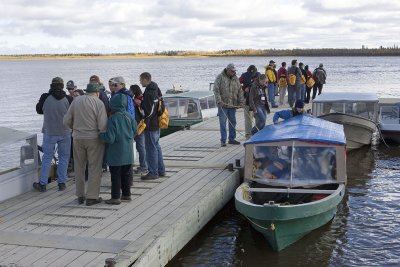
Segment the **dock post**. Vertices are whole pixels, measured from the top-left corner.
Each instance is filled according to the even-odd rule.
[[[231,162],[229,165],[228,163],[228,167],[227,165],[229,171],[233,172],[234,170],[233,164]]]
[[[105,264],[104,267],[115,267],[116,262],[114,258],[108,258],[105,260]]]
[[[240,159],[235,159],[235,165],[236,167],[240,167],[241,166]]]

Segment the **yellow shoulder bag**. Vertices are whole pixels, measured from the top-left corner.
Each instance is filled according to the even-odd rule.
[[[159,128],[162,129],[167,129],[169,124],[169,118],[168,111],[164,104],[162,99],[159,100],[158,111],[158,116]]]

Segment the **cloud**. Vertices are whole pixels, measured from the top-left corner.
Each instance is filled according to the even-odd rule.
[[[338,0],[332,1],[312,0],[297,0],[279,1],[268,0],[238,1],[234,2],[223,0],[218,1],[172,0],[168,1],[120,0],[111,2],[106,0],[67,0],[63,1],[37,0],[4,0],[0,12],[0,38],[5,41],[0,42],[0,54],[15,53],[35,53],[39,51],[48,53],[147,52],[170,50],[210,50],[252,48],[360,47],[364,44],[371,46],[390,45],[399,40],[400,24],[400,2],[395,0],[383,0],[378,2],[370,0]]]

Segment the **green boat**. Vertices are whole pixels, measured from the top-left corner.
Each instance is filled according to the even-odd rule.
[[[167,94],[163,97],[164,103],[168,110],[169,116],[169,125],[167,129],[161,129],[161,136],[164,136],[180,130],[186,129],[195,124],[203,121],[209,118],[217,116],[218,110],[213,92],[211,91],[191,91],[177,94]]]
[[[247,218],[255,229],[264,235],[273,250],[279,251],[292,244],[314,230],[326,224],[335,216],[338,206],[345,194],[346,174],[346,140],[342,125],[305,115],[294,117],[276,125],[270,125],[261,130],[245,143],[245,182],[235,191],[235,201],[236,209]]]

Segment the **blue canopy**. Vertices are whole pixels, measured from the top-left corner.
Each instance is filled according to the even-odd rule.
[[[269,125],[264,128],[253,136],[243,144],[250,144],[274,142],[283,141],[296,140],[312,142],[319,142],[343,145],[345,145],[346,141],[343,126],[341,125],[307,115],[299,115],[274,125]]]

